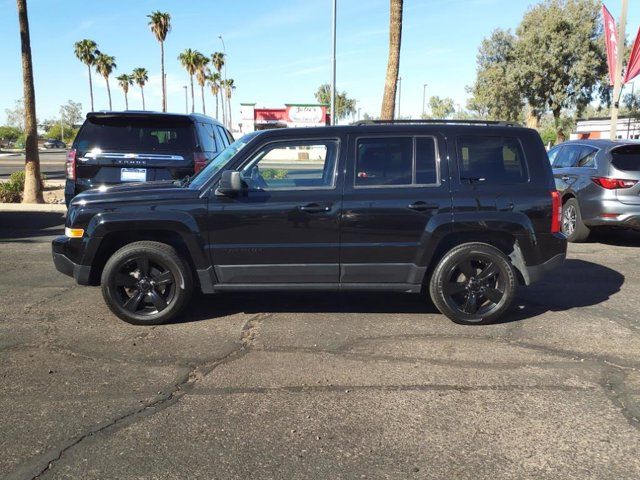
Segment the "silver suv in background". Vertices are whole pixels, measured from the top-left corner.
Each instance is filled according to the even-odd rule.
[[[585,241],[593,228],[608,227],[640,229],[640,142],[601,140],[576,140],[559,144],[548,152],[552,166],[557,189],[561,194],[563,203],[562,230],[570,242]]]

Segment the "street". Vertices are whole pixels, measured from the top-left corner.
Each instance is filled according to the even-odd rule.
[[[48,150],[39,152],[41,171],[49,180],[64,180],[65,176],[65,170],[66,150]],[[24,170],[24,154],[13,154],[9,155],[4,153],[0,155],[0,180],[8,179],[11,173],[20,170]]]
[[[0,213],[0,277],[1,432],[0,477],[5,478],[290,478],[640,478],[640,320],[637,312],[640,284],[639,234],[623,232],[596,235],[592,243],[572,244],[566,266],[537,285],[520,290],[516,309],[502,323],[488,326],[466,327],[454,324],[417,296],[385,294],[228,294],[194,298],[182,322],[156,327],[135,327],[120,321],[106,309],[99,288],[75,286],[73,280],[54,271],[49,241],[63,230],[61,214]]]

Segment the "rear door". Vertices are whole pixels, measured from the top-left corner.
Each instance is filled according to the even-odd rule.
[[[410,134],[368,135],[350,135],[348,165],[346,172],[340,233],[341,243],[340,256],[341,260],[340,279],[342,283],[420,284],[426,269],[424,265],[425,245],[429,244],[429,237],[440,222],[451,223],[451,200],[449,188],[447,162],[445,139],[439,134],[414,135]]]
[[[640,145],[625,145],[612,149],[611,154],[611,158],[610,177],[623,180],[628,180],[629,188],[616,188],[616,194],[619,201],[626,204],[640,205]],[[637,183],[632,184],[633,180]]]
[[[191,120],[187,116],[117,115],[98,115],[87,118],[74,143],[77,159],[77,181],[87,187],[125,182],[177,179],[193,173],[194,152],[196,151],[198,142]]]

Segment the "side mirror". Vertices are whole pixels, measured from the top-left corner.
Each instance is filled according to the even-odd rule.
[[[230,170],[223,171],[217,188],[215,194],[219,196],[233,196],[238,194],[242,191],[243,187],[242,182],[240,171]]]

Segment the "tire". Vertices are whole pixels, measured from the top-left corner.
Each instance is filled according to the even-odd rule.
[[[437,265],[429,282],[429,292],[432,300],[439,311],[456,323],[466,325],[488,324],[497,320],[509,309],[515,297],[517,282],[515,271],[508,257],[500,250],[488,244],[482,243],[467,243],[458,246],[447,252]]]
[[[590,234],[590,228],[583,224],[580,208],[577,199],[574,198],[570,198],[563,204],[561,224],[562,233],[564,233],[568,241],[574,243],[578,243],[586,241]]]
[[[193,288],[193,276],[189,266],[178,254],[174,248],[166,244],[150,241],[139,241],[122,247],[111,256],[104,267],[101,279],[102,294],[107,305],[112,312],[121,319],[129,323],[139,325],[157,325],[166,323],[177,317],[190,298]]]

